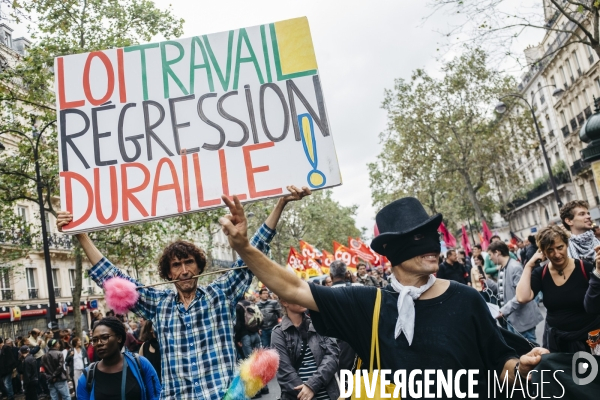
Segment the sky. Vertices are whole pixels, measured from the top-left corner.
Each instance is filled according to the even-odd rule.
[[[385,89],[391,89],[396,78],[408,79],[414,69],[423,68],[433,74],[439,73],[440,58],[453,56],[443,51],[447,40],[440,32],[448,29],[449,25],[460,22],[458,17],[439,12],[426,19],[433,11],[426,5],[430,1],[384,0],[359,1],[355,0],[223,0],[217,1],[153,0],[161,8],[170,7],[175,15],[185,19],[183,37],[206,34],[304,16],[308,17],[319,69],[331,130],[335,143],[344,185],[333,188],[334,198],[345,206],[358,205],[357,227],[367,227],[367,236],[372,235],[376,210],[372,206],[367,163],[375,161],[381,150],[379,134],[386,129],[386,113],[381,107]],[[539,40],[539,35],[524,37],[517,46],[522,48]],[[507,6],[516,5],[528,0],[506,0]],[[14,37],[26,35],[22,27],[16,27]]]

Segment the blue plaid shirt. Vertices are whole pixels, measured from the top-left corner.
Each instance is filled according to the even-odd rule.
[[[171,289],[159,290],[152,288],[139,289],[140,299],[132,311],[151,321],[159,342],[161,354],[162,384],[161,399],[204,399],[219,400],[223,398],[233,378],[236,367],[236,353],[234,341],[235,306],[251,284],[253,274],[248,268],[227,272],[205,287],[198,287],[195,298],[187,310],[178,299],[178,292]],[[125,274],[104,257],[88,271],[91,278],[101,287],[106,280],[117,276],[131,281],[139,286],[143,285]],[[270,249],[269,245],[276,232],[263,224],[251,239],[251,244],[267,255]],[[245,265],[239,258],[233,265],[235,267]]]

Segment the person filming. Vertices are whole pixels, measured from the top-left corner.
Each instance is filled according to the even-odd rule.
[[[522,276],[517,286],[516,295],[518,303],[529,303],[541,291],[544,297],[544,304],[547,309],[546,321],[548,325],[548,347],[551,352],[566,352],[571,353],[581,351],[591,352],[586,342],[589,332],[600,328],[600,245],[595,250],[595,265],[586,261],[570,258],[568,254],[568,236],[559,226],[548,226],[539,232],[536,238],[539,249],[526,264]]]

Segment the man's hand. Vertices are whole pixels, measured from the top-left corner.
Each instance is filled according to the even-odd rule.
[[[56,221],[57,227],[59,232],[62,232],[64,226],[70,223],[73,219],[73,218],[72,214],[66,211],[58,211]]]
[[[222,199],[229,209],[230,213],[223,217],[219,218],[219,222],[222,226],[223,232],[227,236],[230,246],[239,253],[243,249],[248,246],[250,246],[247,235],[247,220],[244,211],[244,209],[237,196],[233,195],[233,203],[228,197],[223,194]]]
[[[519,374],[524,377],[540,363],[542,355],[550,353],[546,348],[536,347],[526,354],[520,357],[520,362],[518,370]]]
[[[286,186],[287,190],[291,193],[281,198],[281,201],[285,202],[286,204],[292,201],[295,201],[300,200],[304,197],[308,196],[312,194],[311,190],[307,187],[302,187],[302,190],[298,189],[297,187],[292,185],[293,186]]]
[[[297,396],[298,400],[312,400],[314,396],[314,392],[307,386],[303,384],[294,388],[294,390],[300,390],[300,392]]]

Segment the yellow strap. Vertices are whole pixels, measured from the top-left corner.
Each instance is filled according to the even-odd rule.
[[[378,336],[378,329],[380,312],[381,304],[381,290],[377,289],[376,301],[375,302],[373,318],[372,325],[372,331],[370,359],[370,363],[369,372],[372,373],[375,353],[376,353],[377,363],[378,368],[381,368],[380,357],[379,343]]]

